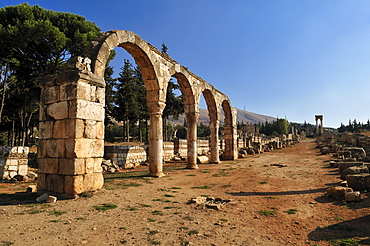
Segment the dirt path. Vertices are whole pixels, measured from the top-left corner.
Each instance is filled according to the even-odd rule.
[[[362,240],[363,245],[370,245],[370,199],[367,194],[363,194],[363,201],[355,204],[344,204],[324,196],[326,188],[339,182],[337,169],[328,168],[329,156],[319,156],[313,140],[306,140],[290,148],[282,149],[233,161],[225,161],[217,165],[200,165],[200,170],[184,170],[184,165],[170,166],[167,177],[156,179],[144,177],[145,171],[125,172],[106,175],[104,190],[95,193],[92,197],[58,201],[53,204],[34,204],[20,199],[33,198],[34,194],[28,197],[23,194],[14,194],[15,191],[24,190],[28,184],[0,184],[0,193],[7,193],[11,195],[0,194],[0,241],[0,245],[70,245],[229,245],[330,245],[328,240],[356,237]],[[196,204],[188,204],[189,199],[201,195],[234,200],[219,210],[204,208],[196,208]],[[112,208],[102,212],[93,207],[108,204],[105,208]]]

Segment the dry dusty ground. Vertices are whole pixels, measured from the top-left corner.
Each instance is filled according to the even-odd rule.
[[[197,170],[185,170],[183,164],[167,166],[168,177],[156,179],[145,177],[146,170],[117,173],[106,175],[104,190],[95,193],[92,197],[83,197],[73,200],[61,200],[51,204],[38,204],[23,199],[34,199],[35,194],[27,195],[22,193],[29,184],[25,183],[10,184],[0,183],[0,245],[166,245],[329,245],[333,245],[334,240],[357,237],[361,245],[370,245],[370,199],[368,193],[363,195],[363,202],[347,204],[335,201],[324,195],[327,188],[339,182],[337,169],[328,168],[328,160],[332,157],[320,155],[312,140],[306,140],[292,147],[252,156],[234,161],[225,161],[217,165],[204,164]],[[234,200],[218,211],[206,208],[196,208],[195,204],[188,204],[189,199],[203,195]],[[112,209],[101,211],[94,208],[103,204]],[[335,245],[355,245],[339,243]]]

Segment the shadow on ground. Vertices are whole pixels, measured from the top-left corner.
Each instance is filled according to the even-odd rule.
[[[325,241],[338,240],[350,238],[358,238],[358,245],[370,245],[370,215],[366,216],[347,221],[339,223],[322,228],[319,227],[315,230],[308,234],[308,239],[315,241]],[[347,245],[346,243],[342,245]]]

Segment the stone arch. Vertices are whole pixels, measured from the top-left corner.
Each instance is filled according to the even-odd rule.
[[[220,112],[219,108],[217,105],[214,95],[211,91],[210,89],[204,89],[202,93],[204,97],[207,107],[210,120],[210,128],[211,132],[210,139],[210,151],[211,149],[210,163],[214,164],[218,164],[220,162],[219,155],[220,146],[219,145],[219,132]]]
[[[225,151],[223,155],[223,158],[229,160],[233,160],[237,159],[238,155],[237,142],[236,116],[236,109],[231,106],[231,102],[228,98],[224,98],[221,105],[223,110],[224,110],[224,131],[225,147]]]
[[[117,47],[121,47],[131,54],[140,68],[142,73],[147,93],[148,106],[150,113],[149,170],[151,176],[160,177],[164,175],[162,170],[163,152],[162,123],[162,113],[165,106],[166,90],[171,75],[177,78],[182,92],[185,97],[185,110],[188,123],[188,151],[191,155],[188,159],[188,168],[197,168],[196,161],[196,125],[199,114],[199,101],[200,93],[205,92],[207,103],[211,109],[211,117],[217,123],[219,115],[217,109],[222,105],[227,112],[229,125],[229,135],[226,145],[230,143],[229,152],[226,156],[234,159],[236,146],[234,142],[235,120],[234,110],[228,98],[205,81],[192,73],[165,54],[164,54],[132,32],[115,30],[104,34],[88,46],[83,57],[72,57],[66,64],[60,74],[46,77],[40,79],[41,95],[40,120],[40,139],[38,147],[39,176],[37,185],[39,193],[47,192],[64,197],[73,197],[85,191],[99,190],[103,184],[103,180],[101,164],[104,151],[104,115],[105,91],[104,70],[111,50]]]

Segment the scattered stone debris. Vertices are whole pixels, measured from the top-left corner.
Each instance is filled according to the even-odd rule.
[[[32,193],[37,191],[36,185],[29,185],[26,190],[27,193]]]
[[[45,193],[44,194],[40,196],[37,199],[36,197],[36,202],[40,203],[45,202],[49,203],[53,203],[57,201],[57,197],[49,195],[50,194]]]
[[[197,163],[200,164],[204,164],[209,162],[209,160],[207,156],[198,156],[197,159]]]
[[[279,164],[272,164],[268,165],[264,165],[264,167],[268,167],[269,166],[282,168],[283,167],[287,167],[287,165]]]
[[[113,173],[119,170],[120,170],[119,166],[113,162],[109,159],[110,160],[103,160],[102,164],[102,168],[104,172],[108,172]]]
[[[348,202],[357,202],[361,201],[361,195],[359,191],[354,191],[356,192],[349,192],[345,193],[345,201]]]
[[[196,208],[202,208],[200,209],[208,208],[212,209],[219,210],[228,203],[232,201],[231,199],[226,199],[210,197],[199,196],[195,198],[193,198],[188,202],[191,203],[196,203]]]
[[[331,197],[336,200],[340,201],[345,200],[345,197],[346,193],[351,192],[353,192],[353,190],[352,188],[337,186],[336,187],[332,187],[327,189],[327,195]]]

